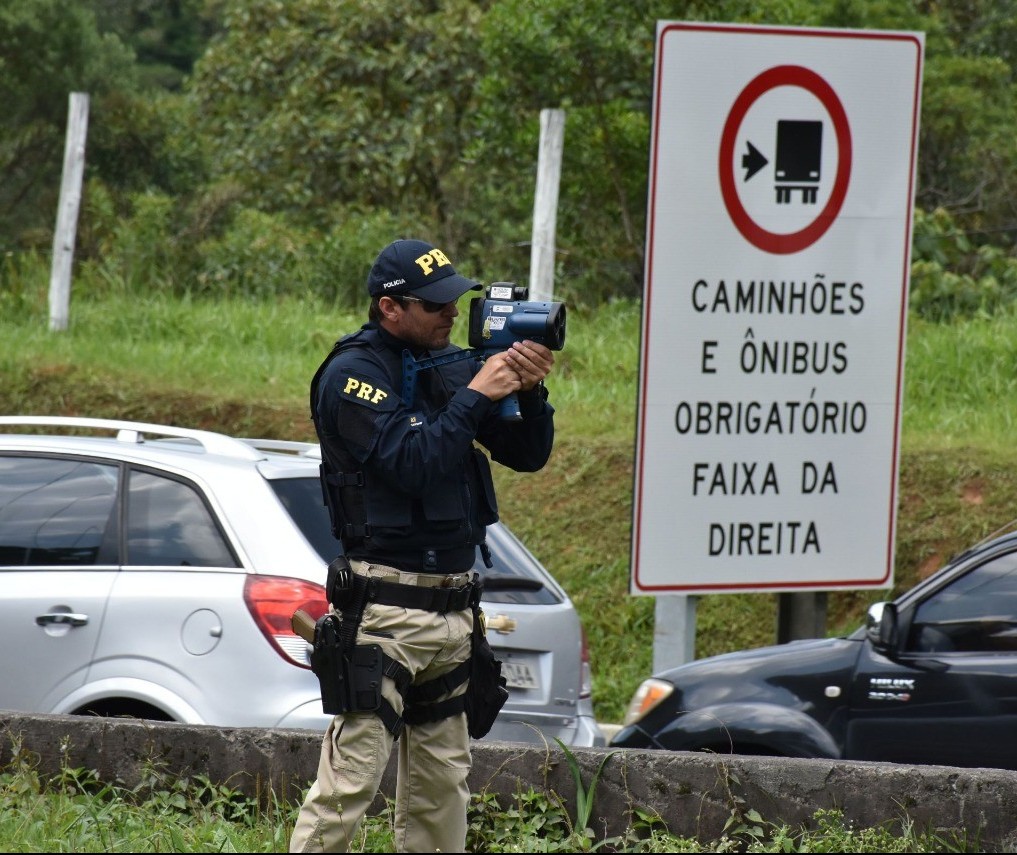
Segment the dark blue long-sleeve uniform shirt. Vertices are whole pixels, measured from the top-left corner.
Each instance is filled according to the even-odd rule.
[[[319,386],[316,419],[324,457],[336,471],[344,473],[340,513],[351,526],[343,539],[347,556],[419,571],[457,572],[472,567],[476,546],[484,542],[485,527],[497,520],[497,505],[488,460],[475,443],[489,450],[492,459],[516,471],[537,471],[547,462],[554,440],[553,410],[541,388],[519,396],[522,421],[510,422],[499,418],[497,403],[466,387],[481,365],[477,359],[469,358],[418,372],[413,403],[401,400],[403,342],[373,324],[368,324],[346,342],[324,371]],[[423,566],[428,551],[437,554],[438,566]]]

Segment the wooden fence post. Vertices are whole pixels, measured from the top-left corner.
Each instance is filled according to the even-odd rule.
[[[68,327],[71,276],[83,177],[88,118],[89,97],[87,93],[70,93],[62,177],[56,225],[54,234],[49,297],[49,327],[51,331],[63,331]]]
[[[553,301],[556,219],[563,147],[565,115],[563,110],[545,109],[540,112],[540,137],[532,235],[529,298],[536,301]]]

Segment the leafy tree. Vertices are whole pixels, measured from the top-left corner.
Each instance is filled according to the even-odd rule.
[[[562,108],[566,114],[565,142],[557,218],[558,282],[567,293],[602,297],[609,293],[635,293],[641,277],[649,107],[647,96],[653,48],[654,26],[650,2],[619,4],[596,0],[579,5],[565,0],[504,0],[491,8],[481,28],[487,66],[472,158],[489,172],[481,190],[490,201],[481,211],[498,211],[500,222],[486,222],[485,229],[496,233],[501,223],[508,227],[502,245],[528,249],[541,109]],[[501,252],[507,263],[522,264],[519,252],[514,259]]]
[[[172,287],[274,291],[291,279],[307,290],[328,294],[330,276],[357,277],[367,248],[398,233],[430,236],[454,252],[466,271],[483,278],[526,279],[541,108],[566,111],[565,149],[558,215],[558,289],[573,302],[640,293],[654,39],[657,20],[703,20],[811,26],[922,30],[927,35],[917,201],[935,227],[935,240],[915,241],[924,303],[940,313],[1001,304],[1013,289],[988,302],[973,296],[1013,276],[1005,260],[1017,235],[1014,75],[1017,58],[1017,0],[634,0],[624,5],[600,0],[231,0],[24,0],[0,7],[0,89],[8,122],[0,129],[0,245],[47,244],[55,215],[69,90],[88,91],[92,99],[86,165],[89,181],[80,233],[84,257],[127,254],[103,268],[133,281],[161,281]],[[939,271],[961,277],[965,298],[947,300]],[[241,268],[259,266],[273,275],[243,276]],[[163,229],[160,253],[143,251]],[[229,262],[236,247],[244,248],[244,261]],[[251,240],[260,227],[267,240]]]
[[[209,39],[216,29],[215,6],[205,0],[87,0],[95,13],[100,31],[115,33],[136,55],[139,76],[146,88],[179,90],[186,75],[190,73],[195,61],[204,51]]]
[[[469,0],[337,0],[303,0],[299,5],[279,0],[235,0],[227,5],[224,30],[197,64],[189,93],[197,124],[211,154],[213,176],[241,182],[253,203],[263,210],[286,212],[298,221],[314,222],[341,205],[416,212],[423,223],[434,223],[447,243],[454,238],[454,215],[467,196],[462,160],[481,62],[474,37],[481,6]]]
[[[485,185],[488,192],[515,203],[510,210],[516,233],[504,243],[527,246],[538,134],[537,118],[542,107],[566,110],[565,146],[557,225],[558,270],[557,287],[571,298],[600,300],[613,296],[634,296],[641,292],[653,57],[657,20],[767,21],[771,23],[811,22],[815,4],[806,0],[702,3],[691,0],[636,0],[623,4],[602,0],[586,0],[582,5],[564,0],[503,0],[493,5],[482,24],[487,71],[482,87],[481,122],[474,159],[496,170],[498,186]],[[488,223],[488,231],[495,232],[498,223]]]
[[[1017,214],[1014,187],[1017,170],[1017,149],[1014,145],[1015,117],[1014,61],[1017,57],[1013,39],[1017,32],[1017,5],[1011,0],[991,2],[984,0],[945,0],[907,4],[873,0],[834,0],[820,20],[826,25],[861,28],[918,30],[926,34],[925,78],[923,88],[918,168],[917,204],[929,213],[941,209],[953,216],[958,234],[973,238],[966,267],[977,267],[976,247],[987,242],[1013,243]]]
[[[1014,143],[1015,92],[1011,73],[1007,65],[996,57],[940,56],[928,64],[923,97],[922,130],[919,154],[919,203],[928,210],[943,207],[952,212],[966,231],[980,233],[983,240],[1004,239],[1017,221],[1017,200],[1014,195],[1017,158]]]
[[[915,4],[923,13],[936,21],[937,26],[941,27],[953,48],[965,56],[996,57],[1005,62],[1013,72],[1017,72],[1017,4],[1012,0],[923,0]]]
[[[0,44],[5,46],[0,58],[0,103],[4,103],[5,121],[0,128],[0,243],[8,248],[26,243],[45,243],[54,220],[61,176],[69,93],[75,90],[90,93],[93,113],[101,113],[102,98],[115,89],[130,91],[133,79],[133,56],[115,35],[100,36],[93,13],[75,0],[22,0],[0,6]]]

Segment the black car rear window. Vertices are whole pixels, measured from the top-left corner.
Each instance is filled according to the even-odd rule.
[[[558,603],[560,599],[556,592],[545,585],[541,572],[532,558],[515,539],[506,533],[501,536],[489,536],[494,568],[487,569],[479,558],[474,567],[486,580],[484,598],[486,602],[536,604]],[[272,479],[270,483],[281,502],[304,536],[327,564],[342,551],[339,542],[332,536],[328,513],[323,503],[320,485],[317,478],[300,478]]]

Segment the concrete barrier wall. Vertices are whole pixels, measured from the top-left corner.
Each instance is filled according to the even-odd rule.
[[[609,755],[596,788],[592,825],[599,838],[625,832],[634,808],[657,812],[672,833],[707,840],[719,838],[736,799],[757,810],[767,821],[795,826],[809,821],[817,809],[840,809],[856,827],[870,827],[908,815],[920,830],[965,833],[970,846],[986,851],[1017,850],[1017,771],[694,754],[681,752],[579,749],[573,752],[588,785],[605,755]],[[95,770],[102,781],[135,787],[153,766],[168,776],[202,775],[251,795],[263,795],[269,791],[297,801],[316,771],[321,737],[316,732],[194,726],[123,719],[30,715],[0,712],[0,764],[7,766],[16,751],[27,755],[42,773],[55,773],[64,765]],[[531,788],[558,793],[575,816],[575,786],[566,756],[557,745],[537,748],[514,743],[475,743],[470,785],[473,792],[493,792],[506,807],[517,792]],[[394,794],[394,771],[390,766],[382,786],[382,794]]]

